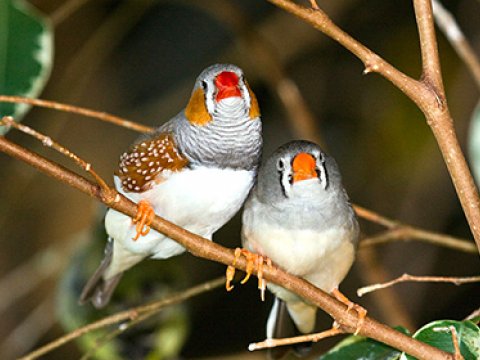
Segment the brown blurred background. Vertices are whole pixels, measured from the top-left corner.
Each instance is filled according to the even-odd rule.
[[[361,62],[331,40],[291,15],[259,0],[147,1],[79,1],[33,0],[33,4],[55,21],[55,62],[49,84],[40,97],[108,112],[152,126],[161,124],[175,114],[185,105],[196,77],[203,68],[215,62],[232,62],[242,67],[258,98],[263,116],[266,156],[287,140],[303,137],[320,140],[340,165],[346,187],[353,202],[403,222],[464,238],[472,238],[437,147],[420,111],[398,90],[378,75],[364,76]],[[58,283],[71,261],[78,242],[87,242],[91,232],[101,220],[104,208],[95,201],[0,153],[0,288],[8,291],[0,294],[0,350],[2,359],[13,358],[64,333],[57,320]],[[394,287],[393,298],[404,315],[398,317],[381,306],[374,294],[358,299],[354,291],[372,280],[370,264],[378,262],[387,280],[402,274],[467,276],[478,274],[480,257],[417,242],[399,242],[377,247],[353,267],[341,288],[351,299],[365,306],[371,315],[391,325],[405,325],[412,330],[431,320],[445,318],[462,319],[479,306],[479,285],[404,284]],[[260,303],[254,280],[244,286],[237,286],[232,294],[220,289],[187,302],[189,334],[180,356],[187,359],[208,358],[264,358],[263,353],[247,354],[247,343],[262,340],[270,302]],[[411,1],[318,1],[337,24],[401,70],[415,77],[420,75],[419,48]],[[55,139],[88,161],[106,179],[111,180],[119,155],[139,134],[94,120],[50,110],[32,109],[23,122]],[[470,116],[478,98],[478,91],[468,72],[443,36],[439,34],[439,45],[448,100],[462,143],[465,147]],[[444,1],[456,17],[476,50],[480,54],[479,2],[475,0]],[[222,274],[226,268],[185,254],[177,258],[188,284],[196,284]],[[8,138],[74,169],[72,165],[31,138],[11,130]],[[240,246],[238,216],[214,236],[217,242],[229,247]],[[79,358],[82,354],[73,343],[46,355],[47,359]],[[372,235],[382,229],[362,221],[362,233]],[[330,327],[331,320],[321,313],[318,329]],[[80,6],[64,18],[61,12],[71,2]],[[330,347],[334,340],[315,345],[315,354]]]

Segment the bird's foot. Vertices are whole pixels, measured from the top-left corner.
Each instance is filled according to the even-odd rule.
[[[149,202],[145,200],[142,200],[138,202],[137,212],[136,217],[132,219],[132,223],[136,225],[136,234],[133,240],[136,241],[140,236],[144,236],[148,234],[150,230],[150,225],[155,215],[154,209],[152,207]]]
[[[244,256],[247,262],[246,269],[246,275],[240,284],[245,284],[249,279],[255,268],[257,272],[258,282],[258,287],[261,292],[261,298],[264,302],[264,295],[266,287],[266,281],[263,277],[264,266],[266,265],[271,268],[272,267],[272,263],[270,259],[261,255],[253,253],[245,249],[235,248],[235,257],[232,265],[228,266],[226,272],[226,287],[227,291],[231,291],[234,287],[231,283],[234,277],[235,273],[235,267],[236,263],[240,256]]]
[[[367,310],[361,306],[355,303],[354,303],[346,297],[343,293],[338,290],[338,288],[335,288],[332,292],[331,294],[339,301],[346,305],[347,305],[347,313],[351,311],[353,308],[357,313],[357,324],[356,329],[353,335],[357,335],[360,331],[363,325],[365,319],[367,315]]]

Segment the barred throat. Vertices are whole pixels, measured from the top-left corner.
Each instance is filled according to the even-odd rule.
[[[246,102],[243,98],[237,97],[230,97],[225,99],[224,99],[217,103],[214,109],[213,114],[213,118],[222,118],[234,120],[248,117],[248,107]]]
[[[243,98],[234,97],[224,99],[218,103],[213,114],[213,120],[204,126],[196,126],[192,125],[182,117],[178,119],[176,132],[177,141],[182,152],[189,160],[193,166],[199,165],[251,170],[258,166],[262,148],[261,123],[259,118],[253,120],[249,117],[248,110]]]

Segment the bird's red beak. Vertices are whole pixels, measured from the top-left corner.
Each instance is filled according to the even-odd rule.
[[[316,171],[316,161],[314,157],[310,154],[302,152],[296,155],[294,159],[292,164],[293,176],[293,183],[314,178],[318,178],[318,175]]]
[[[215,85],[217,89],[217,93],[215,98],[217,102],[221,101],[223,99],[231,97],[241,97],[241,92],[238,86],[239,79],[237,75],[233,72],[228,71],[224,71],[216,76],[215,81]]]

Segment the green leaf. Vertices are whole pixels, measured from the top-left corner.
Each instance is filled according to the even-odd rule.
[[[387,345],[365,337],[351,335],[339,343],[327,353],[321,356],[318,360],[394,360],[399,359],[401,352]],[[398,327],[395,329],[405,334],[408,334],[408,330],[402,327]]]
[[[469,319],[469,321],[470,321],[475,324],[478,325],[480,324],[480,315]]]
[[[24,0],[0,0],[0,94],[30,97],[34,98],[38,96],[44,87],[50,74],[53,55],[53,34],[49,22]],[[20,121],[29,108],[26,104],[0,103],[0,117],[9,115]],[[0,135],[6,132],[5,127],[0,127]]]
[[[469,134],[468,135],[469,138],[468,145],[469,156],[472,169],[473,175],[476,180],[477,184],[480,184],[480,101],[479,101],[472,115]]]
[[[471,321],[439,320],[430,323],[424,326],[413,335],[413,338],[431,345],[447,352],[452,353],[454,352],[454,347],[452,339],[452,335],[449,327],[454,326],[456,330],[461,352],[465,360],[476,360],[480,359],[480,328]],[[411,360],[416,358],[409,355],[402,354],[401,360]]]

